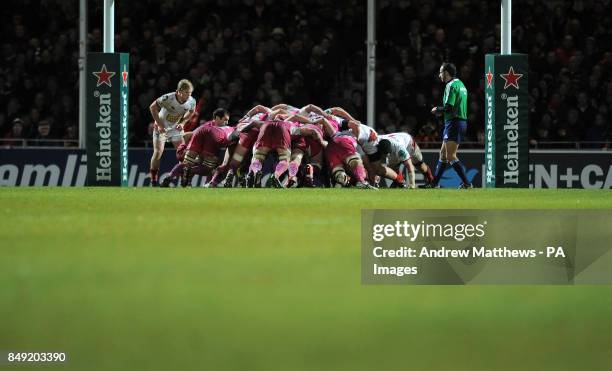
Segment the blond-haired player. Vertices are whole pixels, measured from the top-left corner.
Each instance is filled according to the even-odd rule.
[[[194,113],[196,104],[195,99],[191,96],[193,92],[193,85],[188,79],[181,79],[178,84],[176,91],[165,94],[158,98],[151,104],[149,108],[154,121],[153,142],[154,151],[150,163],[150,170],[151,186],[159,186],[158,181],[160,162],[166,142],[171,142],[175,148],[184,143],[183,134],[183,125],[190,120]]]

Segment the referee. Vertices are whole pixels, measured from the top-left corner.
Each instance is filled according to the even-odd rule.
[[[465,136],[467,125],[467,90],[464,84],[456,77],[457,71],[454,64],[445,62],[441,66],[439,70],[439,79],[446,84],[442,106],[434,107],[431,111],[433,115],[444,115],[444,124],[443,141],[440,152],[440,157],[436,168],[434,180],[429,186],[429,188],[437,188],[441,177],[450,164],[457,173],[461,179],[462,183],[459,188],[461,189],[474,188],[466,177],[464,169],[460,161],[457,157],[457,150],[463,136]]]

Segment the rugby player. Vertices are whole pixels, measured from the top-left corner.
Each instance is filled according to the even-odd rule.
[[[421,172],[426,178],[428,183],[433,182],[433,176],[430,169],[423,161],[423,157],[419,146],[410,134],[401,132],[402,133],[396,133],[381,135],[378,145],[378,152],[383,160],[386,159],[386,165],[401,175],[398,167],[403,163],[409,173],[409,188],[415,188],[415,167],[418,167]],[[396,179],[391,187],[402,187],[404,184],[396,184],[400,182]]]
[[[232,143],[238,139],[239,131],[232,127],[227,126],[229,118],[229,112],[223,108],[218,108],[213,113],[213,119],[197,128],[193,133],[185,152],[183,163],[184,164],[181,182],[181,186],[185,187],[189,185],[194,174],[193,171],[199,165],[204,166],[204,174],[210,174],[216,167],[220,161],[218,156],[221,149],[229,147]]]
[[[185,164],[183,163],[185,154],[187,147],[187,143],[181,143],[176,150],[176,157],[178,162],[172,169],[168,176],[167,176],[161,181],[160,186],[165,188],[170,186],[174,181],[181,177]],[[205,166],[199,165],[192,167],[191,171],[193,175],[200,175],[202,176],[207,175],[208,170]],[[191,138],[191,133],[188,135],[184,135],[185,141],[189,141],[190,136]]]
[[[377,175],[391,180],[398,186],[404,183],[403,175],[384,165],[378,150],[379,137],[377,133],[373,128],[358,121],[342,108],[338,107],[333,107],[324,111],[334,117],[339,117],[346,120],[340,127],[341,131],[350,130],[355,136],[359,144],[366,156],[363,157],[364,165],[368,171],[370,181],[374,182]]]
[[[300,118],[295,115],[287,115],[282,113],[278,110],[272,112],[266,121],[253,121],[250,125],[260,126],[259,135],[253,147],[253,154],[247,177],[247,187],[260,187],[263,163],[268,154],[272,151],[276,151],[278,155],[278,162],[271,180],[274,187],[279,188],[285,188],[279,179],[289,168],[289,161],[291,157],[291,136],[309,136],[315,138],[323,147],[327,146],[327,142],[323,138],[318,131],[313,128],[306,125],[300,126],[299,122]]]
[[[362,156],[358,152],[358,142],[353,133],[349,131],[337,131],[336,127],[331,120],[323,119],[322,123],[325,129],[326,133],[332,133],[331,138],[328,145],[325,149],[325,156],[331,172],[332,181],[336,187],[349,187],[351,178],[347,175],[345,165],[349,168],[352,175],[355,181],[355,187],[365,189],[377,189],[368,183],[367,178],[367,173],[362,160]],[[357,122],[350,120],[354,123]]]
[[[151,104],[149,108],[154,121],[153,142],[154,151],[150,161],[150,177],[152,186],[159,186],[158,180],[160,163],[161,157],[164,151],[165,143],[170,141],[176,149],[183,141],[183,125],[191,119],[195,110],[196,101],[191,95],[193,92],[193,85],[188,79],[183,79],[178,82],[177,91],[165,94],[158,98]]]
[[[260,105],[252,108],[239,122],[237,126],[239,133],[239,137],[237,145],[233,149],[231,156],[228,161],[224,161],[224,163],[216,169],[209,184],[209,187],[216,187],[219,183],[222,177],[227,174],[223,182],[225,187],[232,187],[236,172],[242,163],[244,158],[252,148],[256,141],[259,134],[259,127],[250,124],[254,121],[264,121],[271,112],[270,108]]]

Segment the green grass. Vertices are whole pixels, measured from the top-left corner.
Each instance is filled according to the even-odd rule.
[[[363,286],[360,282],[360,208],[612,208],[612,193],[607,190],[475,190],[464,192],[453,190],[382,191],[336,190],[110,189],[0,188],[0,349],[64,350],[72,360],[65,366],[45,366],[45,370],[510,370],[610,370],[612,287],[482,286]]]

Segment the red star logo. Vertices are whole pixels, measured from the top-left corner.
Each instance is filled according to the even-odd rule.
[[[515,74],[515,73],[512,66],[511,66],[508,73],[506,74],[500,74],[500,75],[505,81],[504,89],[508,88],[509,86],[513,86],[517,89],[519,89],[518,80],[524,75],[522,74]]]
[[[123,72],[121,73],[123,82],[123,86],[126,87],[128,86],[128,74],[126,65],[124,65]]]
[[[103,64],[101,70],[98,72],[93,72],[93,75],[98,79],[96,87],[98,87],[103,84],[110,86],[108,87],[112,87],[110,80],[115,74],[115,72],[109,72],[107,69],[105,64]]]
[[[487,73],[485,74],[487,82],[487,86],[488,88],[492,88],[493,75],[491,71],[490,66],[489,69]]]

